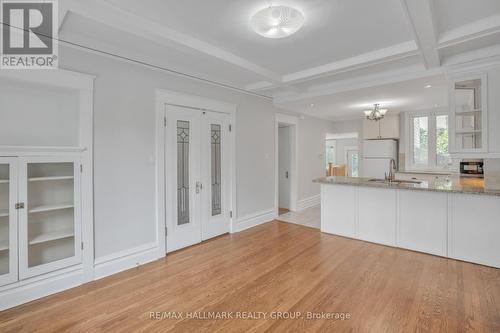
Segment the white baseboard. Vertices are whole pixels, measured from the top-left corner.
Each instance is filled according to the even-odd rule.
[[[275,209],[271,209],[254,214],[250,215],[240,218],[238,218],[235,226],[233,232],[238,232],[261,224],[273,221],[277,216]]]
[[[56,293],[72,288],[76,287],[83,284],[84,278],[83,272],[81,265],[76,268],[71,268],[63,270],[57,274],[57,272],[50,274],[45,278],[37,277],[4,286],[0,289],[0,311],[25,303]]]
[[[321,205],[320,204],[321,198],[320,194],[303,199],[299,200],[297,210],[300,211],[309,208],[317,206]]]
[[[135,248],[129,249],[98,258],[95,260],[94,271],[94,278],[95,280],[135,267],[157,260],[159,256],[158,244],[154,243],[150,243]]]

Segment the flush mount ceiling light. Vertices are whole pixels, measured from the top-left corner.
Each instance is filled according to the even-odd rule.
[[[387,114],[387,109],[380,109],[380,104],[374,104],[374,109],[372,110],[365,110],[364,113],[367,119],[370,120],[378,121],[385,117],[386,112]]]
[[[259,11],[253,15],[250,22],[253,29],[258,34],[267,38],[283,38],[291,35],[298,31],[302,26],[304,22],[304,16],[300,11],[294,8],[285,6],[274,6],[272,5]]]

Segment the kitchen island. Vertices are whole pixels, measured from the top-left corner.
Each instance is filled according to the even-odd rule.
[[[321,231],[333,234],[406,249],[477,263],[500,268],[500,189],[485,187],[481,181],[472,182],[468,179],[459,177],[420,182],[390,182],[375,179],[343,177],[324,177],[313,181],[321,184]]]

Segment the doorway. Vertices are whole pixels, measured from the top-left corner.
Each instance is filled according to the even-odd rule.
[[[278,150],[279,188],[279,197],[278,214],[281,215],[290,211],[291,203],[291,181],[290,177],[291,163],[291,140],[290,136],[291,132],[291,125],[279,124],[278,129],[278,144],[279,150]]]
[[[349,147],[345,147],[346,152],[347,170],[346,172],[348,177],[358,177],[359,175],[359,151],[357,146],[353,146]]]
[[[165,155],[165,190],[166,252],[174,251],[229,232],[232,214],[231,209],[231,154],[231,115],[216,111],[184,106],[165,104],[165,135],[164,139]]]
[[[359,149],[358,132],[351,132],[349,133],[345,133],[327,134],[325,139],[325,153],[326,175],[329,176],[339,176],[358,177],[360,172],[359,171],[360,166],[359,159],[360,154]]]
[[[297,203],[297,169],[296,165],[297,147],[297,136],[298,118],[293,116],[277,114],[276,118],[275,149],[276,147],[275,161],[276,197],[275,202],[277,215],[285,214],[290,211],[296,211]]]

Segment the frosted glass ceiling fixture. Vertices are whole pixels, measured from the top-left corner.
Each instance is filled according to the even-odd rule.
[[[387,109],[380,109],[380,104],[374,104],[374,109],[372,110],[365,110],[364,113],[367,119],[369,120],[378,121],[385,117],[386,112],[387,114]]]
[[[304,22],[304,16],[300,11],[294,8],[285,6],[274,6],[271,4],[270,6],[255,13],[250,20],[251,26],[256,33],[267,38],[283,38],[291,35],[298,31],[302,26]]]

